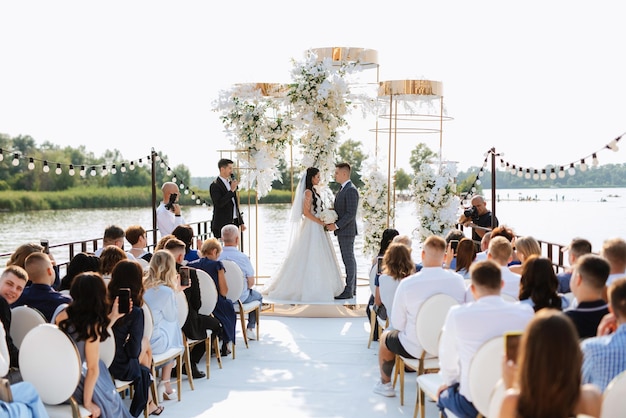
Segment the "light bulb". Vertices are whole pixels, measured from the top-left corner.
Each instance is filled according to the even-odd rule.
[[[517,176],[521,178],[522,176],[523,178],[524,173],[522,168],[520,166],[520,168],[517,172]]]
[[[113,175],[117,173],[116,165],[114,164],[113,164],[110,171]]]
[[[27,167],[29,170],[33,170],[35,167],[35,166],[33,158],[30,158]]]
[[[524,176],[526,179],[530,179],[531,178],[531,174],[529,169],[526,169],[526,171],[524,175]]]
[[[138,166],[141,167],[143,166],[143,162],[141,158],[139,159],[138,160]]]
[[[48,173],[50,169],[47,162],[48,161],[44,161],[43,170],[44,173]]]
[[[161,168],[165,168],[165,163],[161,161],[160,165],[159,163],[160,167]]]
[[[185,186],[182,182],[179,186],[179,189],[184,189],[185,187]]]
[[[0,149],[0,161],[3,161],[4,160],[4,156],[1,147]]]
[[[97,173],[96,169],[94,169],[96,168],[92,166],[90,170],[90,174],[91,176],[95,176]]]
[[[537,170],[534,170],[533,176],[533,180],[538,180],[539,178],[539,174]]]
[[[543,168],[540,176],[541,181],[542,180],[546,180],[547,178],[546,170],[544,169]]]
[[[73,165],[71,165],[70,164],[68,173],[70,176],[74,176],[75,174],[75,170]]]
[[[127,169],[126,168],[125,163],[122,163],[121,168],[120,166],[120,171],[123,173],[125,173]]]
[[[580,169],[582,173],[583,172],[587,170],[587,166],[584,159],[581,159],[579,169]]]
[[[184,194],[188,195],[189,194],[189,190],[187,188],[184,192]]]
[[[131,160],[130,165],[129,169],[132,170],[130,171],[135,170],[135,166],[134,161],[132,161]]]
[[[86,171],[85,166],[82,166],[81,164],[80,173],[79,171],[80,176],[84,177],[86,175]]]
[[[478,177],[482,177],[484,174],[485,173],[481,170],[480,172],[479,170]]]
[[[176,183],[177,182],[177,178],[175,176],[172,178],[172,182]]]
[[[472,187],[471,190],[472,193],[476,191],[476,188],[474,187]]]
[[[594,153],[592,156],[592,164],[595,168],[596,167],[599,165],[599,162],[596,154]]]
[[[576,171],[573,163],[571,164],[570,165],[570,166],[568,170],[569,175],[575,175]]]
[[[476,185],[481,185],[481,180],[477,179],[475,182]]]
[[[101,175],[102,177],[106,176],[108,173],[107,167],[104,165],[102,166]]]
[[[553,180],[557,178],[557,174],[556,176],[555,170],[556,169],[552,168],[550,174],[550,179],[552,179]]]
[[[564,178],[565,176],[565,174],[564,167],[560,167],[560,169],[558,175],[559,178]]]
[[[195,193],[192,193],[191,199],[195,200],[196,198],[196,197]]]
[[[504,168],[505,166],[505,164],[504,159],[503,161],[501,158],[500,163],[501,168]]]
[[[167,167],[166,175],[167,174],[169,177],[172,173],[172,172],[170,168],[171,167]]]
[[[62,169],[60,164],[58,163],[57,163],[55,171],[56,174],[59,175],[62,173]]]

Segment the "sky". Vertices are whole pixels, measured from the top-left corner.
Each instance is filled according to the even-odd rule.
[[[38,144],[48,141],[61,146],[81,146],[101,157],[106,149],[118,149],[128,161],[146,157],[152,148],[169,156],[169,165],[186,164],[194,177],[216,176],[220,150],[233,150],[213,105],[219,93],[238,83],[266,82],[289,83],[292,59],[301,60],[306,49],[336,46],[368,48],[379,52],[378,81],[427,79],[443,82],[445,109],[454,120],[443,123],[443,159],[458,162],[461,169],[482,164],[485,152],[494,146],[506,161],[525,167],[542,167],[547,164],[568,165],[595,152],[626,131],[626,89],[623,18],[626,10],[624,2],[560,1],[421,1],[319,0],[313,3],[275,0],[203,1],[12,1],[0,0],[0,134],[32,136]],[[355,127],[341,137],[361,141],[366,150],[373,150],[376,117],[350,117]],[[421,142],[438,151],[439,135],[404,135],[399,149],[411,149]],[[626,163],[626,150],[598,152],[600,163]],[[409,152],[402,152],[397,165],[406,165]],[[376,82],[375,70],[368,70],[366,77]]]

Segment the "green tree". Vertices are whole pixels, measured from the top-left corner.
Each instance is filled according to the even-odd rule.
[[[395,186],[397,190],[402,191],[406,190],[408,189],[411,182],[411,177],[404,169],[400,168],[396,171],[395,178]]]
[[[341,144],[338,150],[338,162],[346,162],[350,164],[351,168],[351,182],[358,188],[362,187],[364,183],[361,179],[361,171],[362,163],[366,157],[362,150],[362,144],[360,141],[348,140]]]
[[[413,170],[414,174],[418,173],[422,164],[432,162],[437,155],[436,153],[429,148],[424,143],[420,143],[412,150],[409,162]]]

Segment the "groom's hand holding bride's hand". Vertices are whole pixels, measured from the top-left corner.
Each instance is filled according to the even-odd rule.
[[[335,224],[333,223],[331,224],[326,224],[326,230],[331,231],[335,231],[337,228]]]

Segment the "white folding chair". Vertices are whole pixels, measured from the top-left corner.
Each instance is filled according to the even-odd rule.
[[[501,378],[496,384],[492,391],[490,397],[489,406],[488,413],[489,411],[488,417],[498,417],[504,397],[506,393],[506,389],[503,382]]]
[[[469,372],[469,390],[473,405],[483,417],[489,416],[490,399],[497,382],[501,379],[502,373],[502,360],[504,353],[504,338],[501,336],[490,339],[479,348],[470,362]]]
[[[201,301],[201,306],[198,312],[203,315],[211,316],[214,310],[218,300],[218,292],[214,282],[210,275],[201,269],[196,269],[200,289]],[[213,341],[214,349],[219,368],[222,368],[221,354],[219,348],[219,344],[218,337],[216,336],[211,338]],[[206,358],[207,378],[209,378],[210,358],[211,357],[209,349],[207,347],[207,353]]]
[[[20,349],[23,340],[27,333],[38,325],[47,323],[47,321],[43,314],[37,309],[25,305],[23,306],[19,306],[11,309],[11,318],[10,335],[13,340],[15,346]]]
[[[240,318],[243,336],[246,347],[249,348],[248,339],[246,332],[246,315],[252,311],[256,311],[256,334],[257,342],[259,339],[259,326],[261,302],[257,301],[242,303],[239,298],[243,292],[245,284],[244,281],[246,280],[240,267],[235,262],[228,260],[221,260],[224,266],[226,279],[228,286],[227,298],[231,300],[235,311]]]
[[[397,355],[394,376],[394,385],[399,375],[400,378],[400,399],[401,405],[404,405],[404,390],[405,366],[406,366],[416,371],[418,376],[425,374],[437,372],[439,368],[438,353],[439,349],[438,345],[441,332],[449,309],[459,303],[451,296],[446,294],[440,293],[431,296],[425,300],[420,308],[416,317],[415,330],[418,340],[422,346],[422,352],[419,359],[415,359],[407,358]],[[418,385],[414,416],[417,416],[417,412],[421,405],[423,405],[424,395],[420,390]]]
[[[623,417],[625,412],[626,386],[626,372],[623,372],[614,377],[607,387],[604,392],[601,413],[601,418],[614,418]]]
[[[24,337],[19,353],[20,372],[24,381],[29,382],[34,386],[41,398],[50,417],[66,417],[71,416],[75,418],[92,416],[90,412],[76,401],[72,396],[80,380],[82,365],[79,353],[75,344],[70,337],[53,324],[44,323],[35,327]],[[62,404],[69,400],[70,404]]]

